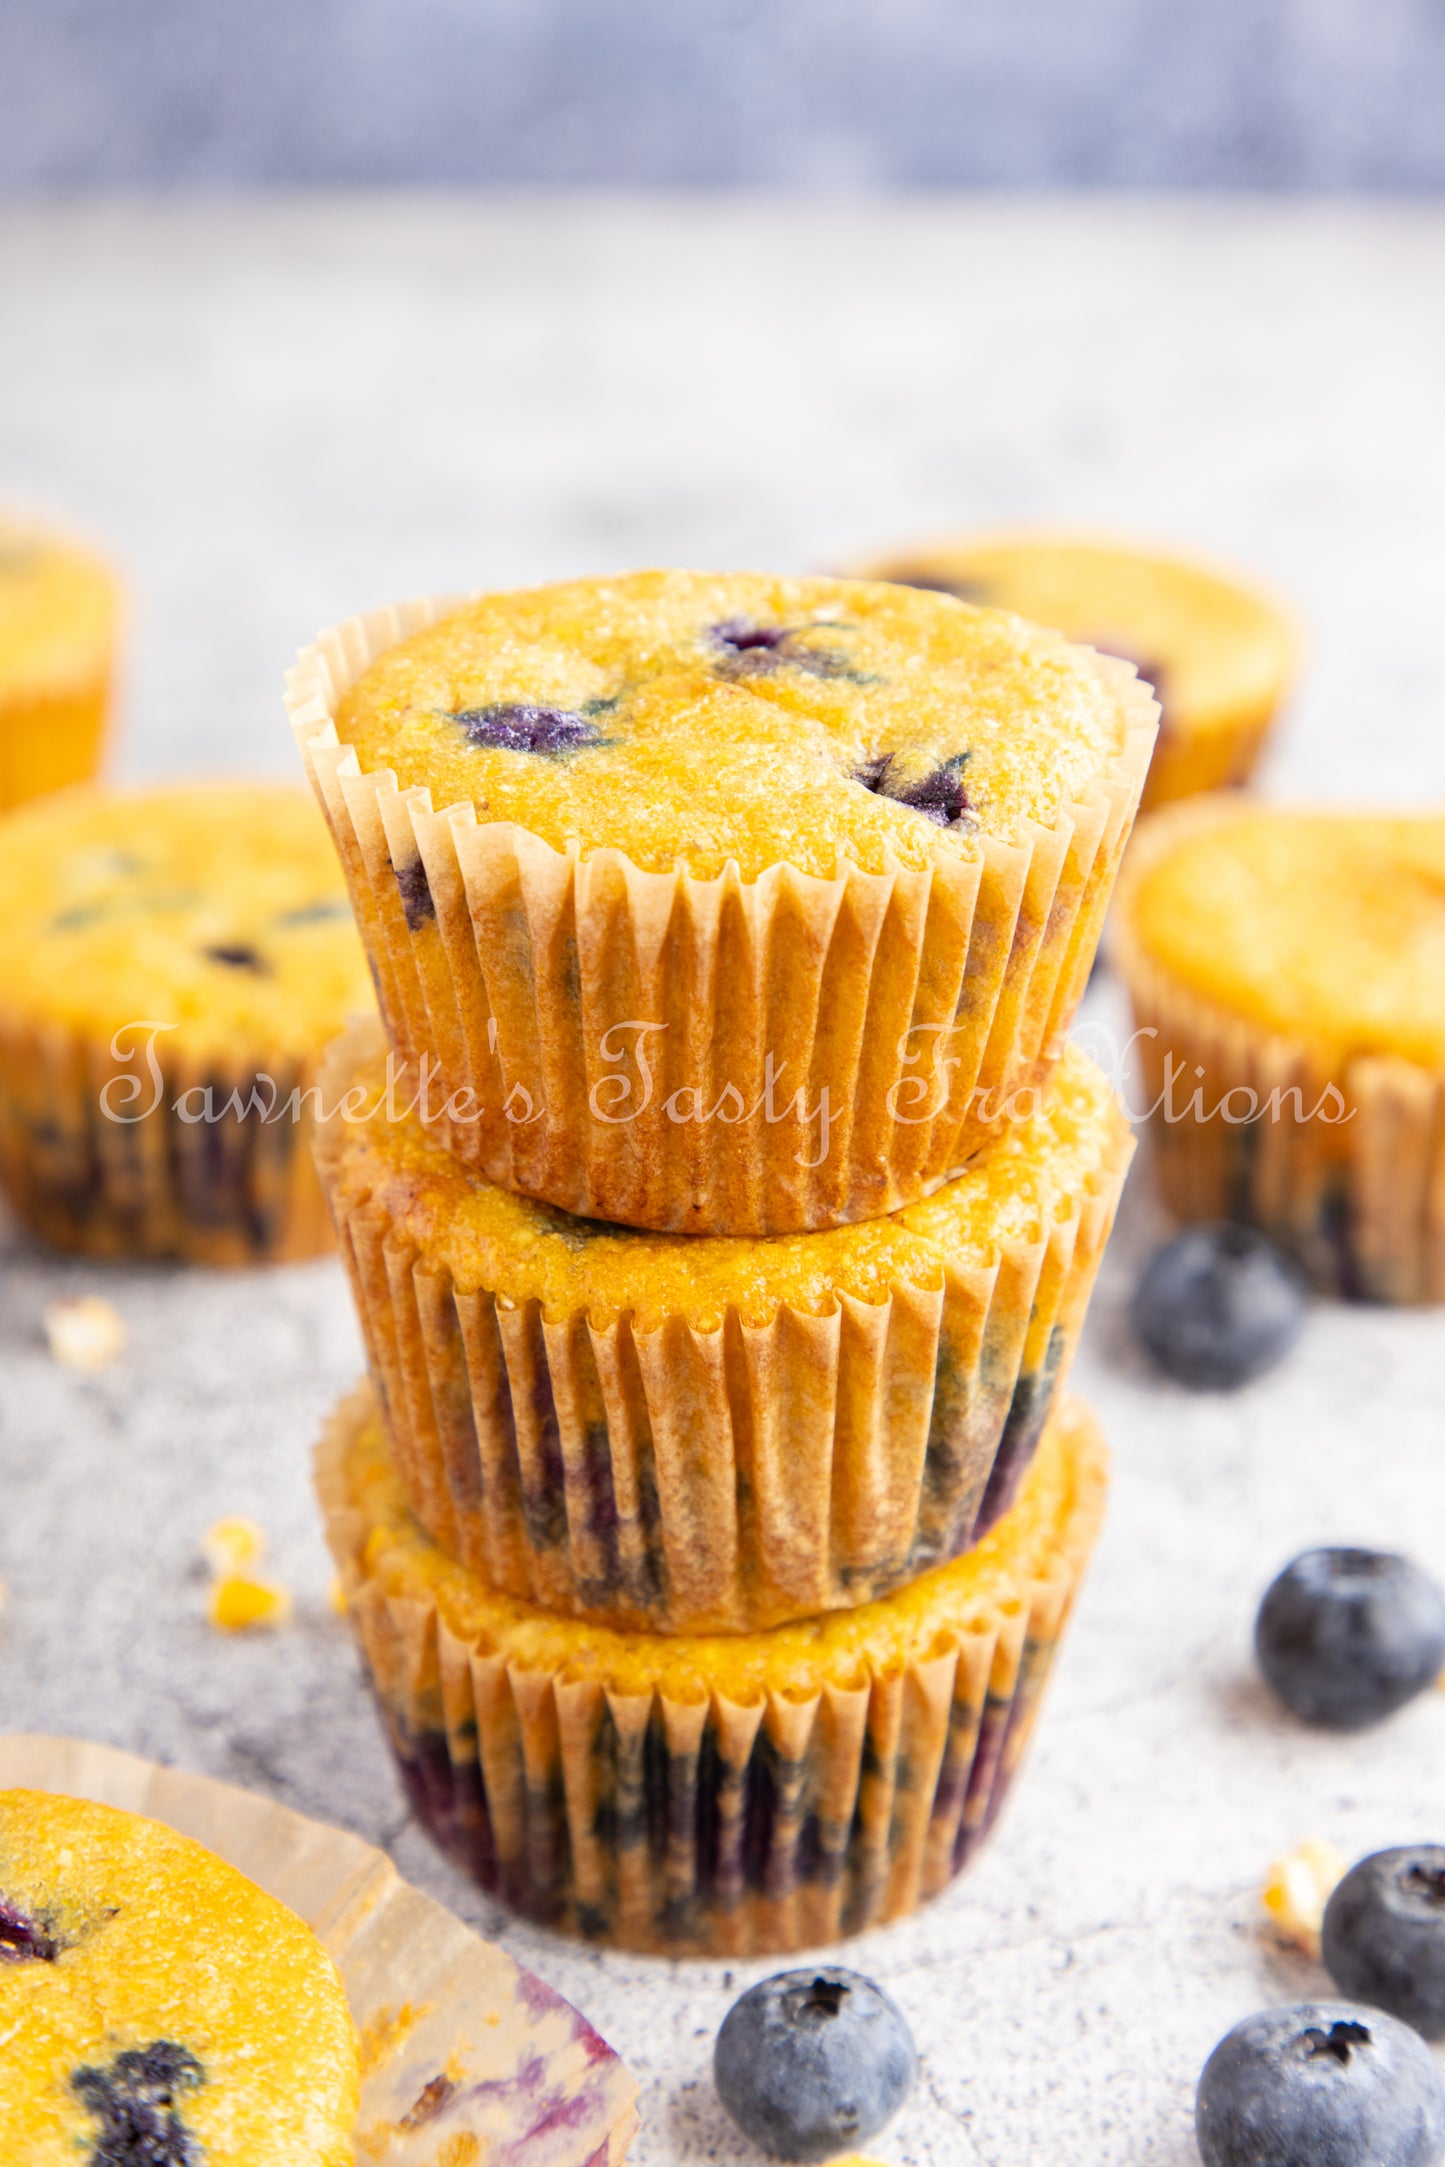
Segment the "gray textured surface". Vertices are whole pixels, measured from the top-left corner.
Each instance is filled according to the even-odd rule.
[[[1445,184],[1445,15],[1428,0],[992,0],[687,0],[322,0],[127,0],[0,0],[0,186],[343,183],[753,185],[835,189],[906,185],[1079,185],[1438,189]]]
[[[1445,365],[1445,222],[1431,214],[1054,211],[486,213],[394,205],[378,210],[0,218],[0,474],[113,537],[138,585],[129,764],[285,762],[274,686],[289,649],[324,617],[407,589],[640,560],[818,562],[949,519],[1057,510],[1171,531],[1249,555],[1301,598],[1315,634],[1314,669],[1271,766],[1277,789],[1445,795],[1445,669],[1438,642],[1445,462],[1434,410]],[[1150,1224],[1147,1179],[1136,1174],[1077,1376],[1104,1415],[1118,1458],[1113,1515],[1024,1778],[978,1870],[927,1915],[854,1946],[907,2009],[926,2060],[921,2091],[876,2150],[895,2167],[1187,2167],[1191,2084],[1213,2039],[1246,2008],[1320,1983],[1257,1932],[1255,1892],[1271,1856],[1312,1831],[1353,1852],[1431,1834],[1445,1783],[1445,1700],[1433,1695],[1362,1741],[1309,1736],[1270,1709],[1252,1675],[1247,1642],[1256,1595],[1285,1555],[1328,1535],[1406,1544],[1445,1573],[1441,1415],[1445,1318],[1321,1308],[1290,1366],[1237,1400],[1192,1399],[1149,1378],[1131,1355],[1120,1306]],[[0,1725],[80,1732],[246,1782],[389,1844],[400,1864],[569,1992],[637,2066],[646,2088],[638,2167],[758,2166],[723,2126],[707,2078],[712,2032],[748,1971],[604,1957],[507,1923],[459,1884],[406,1819],[327,1588],[305,1463],[320,1417],[357,1368],[357,1338],[335,1267],[233,1276],[92,1268],[11,1250],[0,1273]],[[301,1612],[284,1636],[223,1642],[206,1627],[196,1539],[215,1514],[236,1509],[261,1518]],[[53,1367],[39,1337],[45,1300],[78,1289],[108,1292],[132,1331],[124,1361],[89,1379]],[[807,264],[806,283],[754,285],[759,263]]]

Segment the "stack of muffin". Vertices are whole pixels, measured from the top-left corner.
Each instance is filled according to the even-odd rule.
[[[1103,1511],[1105,1453],[1091,1418],[1060,1391],[1131,1150],[1126,1124],[1103,1075],[1064,1044],[1147,770],[1158,710],[1132,669],[1006,614],[886,584],[657,573],[377,612],[324,636],[291,673],[292,720],[345,868],[383,1019],[350,1031],[324,1069],[318,1160],[365,1329],[371,1380],[336,1413],[317,1463],[331,1540],[390,1738],[421,1818],[482,1884],[537,1919],[637,1948],[746,1954],[812,1945],[901,1913],[948,1881],[992,1823]]]

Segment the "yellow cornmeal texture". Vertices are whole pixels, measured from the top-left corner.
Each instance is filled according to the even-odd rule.
[[[1296,812],[1261,808],[1225,815],[1182,839],[1141,877],[1130,898],[1130,926],[1149,956],[1196,995],[1268,1030],[1306,1043],[1328,1067],[1364,1053],[1397,1054],[1435,1070],[1445,1068],[1445,819]]]
[[[490,1183],[442,1150],[415,1118],[387,1119],[384,1067],[374,1056],[333,1100],[354,1118],[341,1121],[341,1196],[372,1195],[432,1263],[443,1263],[464,1292],[484,1289],[517,1303],[537,1299],[548,1318],[632,1312],[641,1324],[673,1314],[709,1331],[732,1309],[747,1323],[766,1323],[784,1302],[804,1312],[831,1312],[839,1292],[881,1303],[900,1279],[937,1287],[947,1263],[992,1257],[1001,1243],[1042,1238],[1050,1216],[1068,1218],[1087,1179],[1117,1157],[1120,1119],[1112,1090],[1096,1064],[1069,1048],[1037,1113],[1009,1123],[968,1171],[927,1198],[887,1216],[813,1233],[755,1238],[650,1233],[579,1219]],[[407,1102],[398,1088],[391,1103],[399,1110]]]
[[[479,1578],[448,1560],[413,1520],[377,1421],[369,1420],[349,1449],[343,1475],[352,1500],[368,1526],[361,1569],[391,1597],[431,1602],[457,1639],[519,1668],[576,1681],[594,1680],[624,1695],[660,1691],[673,1700],[700,1700],[716,1695],[750,1705],[769,1693],[807,1700],[827,1681],[848,1689],[950,1645],[971,1620],[987,1617],[1027,1579],[1048,1575],[1080,1499],[1096,1493],[1103,1479],[1103,1449],[1091,1417],[1075,1402],[1050,1419],[1019,1500],[983,1541],[962,1556],[879,1601],[758,1632],[729,1635],[648,1635],[558,1618],[524,1601],[492,1593]]]
[[[357,2046],[343,1988],[329,1957],[300,1918],[206,1849],[155,1821],[112,1808],[44,1793],[0,1792],[0,1904],[43,1927],[57,1953],[0,1961],[0,2148],[12,2167],[77,2167],[102,2134],[102,2125],[70,2088],[77,2069],[90,2068],[116,2081],[115,2057],[165,2042],[195,2057],[201,2076],[174,2093],[175,2108],[207,2167],[350,2167],[358,2093]]]
[[[1296,639],[1291,623],[1269,599],[1211,567],[1160,553],[1094,539],[1042,533],[945,544],[908,553],[880,569],[880,576],[955,581],[968,598],[1055,627],[1069,638],[1134,660],[1151,684],[1157,674],[1167,730],[1231,726],[1240,712],[1274,707],[1295,664]]]
[[[0,518],[0,695],[42,692],[94,676],[106,667],[117,624],[118,594],[114,579],[101,561],[78,547]]]
[[[715,877],[733,860],[746,881],[780,861],[822,876],[848,856],[868,871],[978,855],[978,831],[1013,842],[1029,819],[1047,823],[1100,773],[1125,742],[1119,706],[1087,659],[1052,633],[942,597],[856,582],[651,572],[483,597],[379,657],[341,702],[335,725],[366,771],[390,767],[402,787],[429,784],[436,809],[470,801],[480,820],[517,822],[560,850],[575,838],[583,854],[612,845],[643,869]],[[596,733],[596,741],[542,753],[474,743],[456,716],[528,706],[560,711]],[[969,816],[945,828],[900,799],[903,791],[957,760]],[[879,790],[856,780],[857,770],[890,759]],[[763,632],[782,644],[737,646]]]
[[[0,822],[0,1009],[24,1023],[50,1020],[106,1041],[123,1025],[146,1020],[174,1025],[157,1039],[157,1054],[251,1051],[304,1054],[318,1051],[354,1011],[373,1006],[370,982],[330,839],[308,793],[286,785],[215,781],[132,794],[80,789],[24,808]]]

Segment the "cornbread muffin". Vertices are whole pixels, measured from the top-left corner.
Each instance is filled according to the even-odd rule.
[[[6,2160],[36,2167],[268,2167],[350,2167],[359,2086],[357,2045],[343,1988],[328,1955],[301,1919],[201,1845],[140,1814],[48,1793],[0,1791],[0,2147]]]
[[[521,1911],[565,1930],[643,1950],[748,1955],[817,1945],[902,1915],[951,1880],[992,1824],[1025,1744],[1043,1683],[1101,1523],[1107,1458],[1094,1420],[1075,1402],[1052,1418],[1016,1504],[977,1547],[881,1601],[755,1634],[662,1637],[567,1620],[496,1591],[442,1554],[412,1517],[368,1390],[343,1403],[319,1449],[318,1481],[350,1612],[413,1805],[443,1848],[482,1884]]]
[[[330,1246],[330,1231],[309,1151],[315,1066],[325,1045],[355,1010],[371,1005],[367,970],[324,826],[304,792],[282,785],[216,780],[121,794],[79,789],[22,809],[0,822],[0,1184],[22,1220],[56,1246],[99,1254],[176,1255],[217,1264],[309,1255]]]
[[[1104,538],[1044,530],[965,537],[902,553],[870,568],[873,576],[952,594],[1055,627],[1068,638],[1129,660],[1154,690],[1162,706],[1159,736],[1144,793],[1144,808],[1249,780],[1298,664],[1298,633],[1279,603],[1233,570]]]
[[[1226,798],[1173,809],[1144,822],[1119,899],[1116,952],[1132,994],[1147,1091],[1160,1176],[1168,1204],[1183,1219],[1232,1217],[1259,1226],[1299,1257],[1323,1289],[1392,1302],[1445,1301],[1445,816],[1252,807]]]
[[[1119,1104],[1100,1070],[1070,1049],[1034,1119],[1013,1123],[964,1175],[894,1216],[816,1233],[762,1238],[657,1234],[575,1218],[499,1187],[446,1153],[387,1090],[382,1038],[375,1022],[343,1040],[323,1071],[317,1160],[355,1290],[376,1385],[412,1507],[440,1547],[498,1587],[561,1611],[659,1630],[742,1630],[871,1600],[978,1539],[1010,1504],[1071,1356],[1133,1145]]]
[[[25,799],[93,776],[100,762],[111,689],[120,613],[118,585],[108,567],[85,548],[0,514],[0,812]]]
[[[408,1063],[434,1065],[441,1086],[437,1125],[449,1148],[502,1184],[580,1214],[671,1231],[753,1234],[809,1230],[890,1212],[956,1170],[1004,1115],[1009,1094],[1043,1079],[1057,1057],[1084,980],[1153,739],[1155,707],[1127,664],[1095,658],[1015,619],[904,590],[837,581],[653,572],[381,612],[325,635],[292,672],[288,694],[297,737],[335,832],[395,1048]]]

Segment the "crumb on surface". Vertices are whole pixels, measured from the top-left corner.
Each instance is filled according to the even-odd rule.
[[[338,1572],[333,1574],[328,1588],[328,1599],[331,1610],[340,1617],[348,1614],[349,1604],[343,1576]]]
[[[288,1591],[278,1585],[244,1573],[231,1573],[217,1578],[210,1591],[208,1617],[213,1626],[224,1632],[238,1632],[262,1627],[273,1628],[286,1624],[291,1617],[292,1605]]]
[[[1345,1862],[1334,1846],[1318,1838],[1308,1838],[1273,1863],[1262,1893],[1262,1904],[1280,1935],[1307,1955],[1318,1959],[1323,1915],[1328,1898],[1345,1873]]]
[[[113,1362],[124,1350],[127,1339],[125,1325],[113,1305],[102,1296],[61,1297],[47,1304],[42,1318],[51,1357],[66,1367],[97,1371]]]
[[[265,1548],[265,1534],[258,1522],[244,1515],[229,1515],[216,1520],[207,1530],[202,1538],[201,1547],[207,1563],[213,1574],[219,1578],[244,1571],[258,1562]]]

